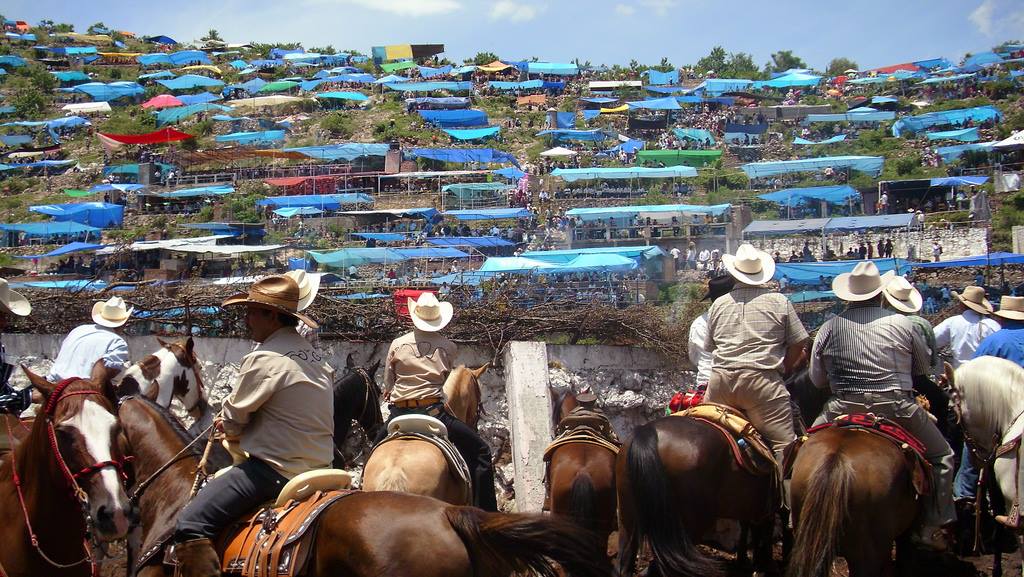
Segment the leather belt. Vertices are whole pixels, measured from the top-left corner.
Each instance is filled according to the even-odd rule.
[[[409,409],[414,408],[422,408],[443,402],[440,397],[427,397],[429,398],[418,399],[402,400],[391,403],[397,407]]]

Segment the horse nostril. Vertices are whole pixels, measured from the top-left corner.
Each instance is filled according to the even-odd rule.
[[[106,505],[102,505],[97,509],[96,514],[97,521],[101,523],[112,521],[113,515],[110,509]]]

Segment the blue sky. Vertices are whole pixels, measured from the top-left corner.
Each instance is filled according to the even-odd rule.
[[[676,66],[695,62],[717,44],[732,52],[750,52],[760,66],[769,60],[772,51],[791,49],[811,66],[822,69],[833,56],[849,56],[864,69],[941,56],[958,59],[965,53],[984,51],[1004,40],[1024,40],[1024,3],[1019,0],[861,0],[855,3],[832,0],[784,0],[748,2],[713,0],[177,0],[173,2],[34,0],[6,0],[0,8],[4,16],[36,23],[43,18],[73,23],[80,32],[96,21],[142,34],[165,34],[184,42],[200,37],[210,28],[216,28],[228,42],[302,41],[306,47],[330,44],[337,49],[355,48],[367,53],[372,45],[406,43],[445,43],[448,57],[457,60],[486,50],[508,59],[538,58],[563,62],[577,57],[595,64],[628,63],[630,59],[652,64],[667,56]]]

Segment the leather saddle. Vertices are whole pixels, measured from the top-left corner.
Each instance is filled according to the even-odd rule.
[[[699,420],[710,425],[720,432],[727,441],[738,465],[754,475],[776,475],[778,470],[775,463],[774,453],[742,413],[728,406],[705,402],[672,414],[672,416],[688,417]]]
[[[465,460],[447,436],[447,427],[439,419],[426,415],[413,413],[394,418],[388,425],[388,436],[372,449],[375,451],[381,446],[391,441],[416,439],[434,445],[444,456],[450,471],[454,477],[462,482],[465,489],[466,502],[472,503],[472,482],[468,467]],[[372,451],[367,461],[372,457]]]
[[[566,444],[581,443],[596,445],[617,453],[621,443],[610,422],[604,414],[587,408],[578,407],[560,420],[555,430],[555,438],[544,451],[544,460],[548,462],[554,450]]]

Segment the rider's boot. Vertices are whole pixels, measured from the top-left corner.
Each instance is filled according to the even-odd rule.
[[[221,577],[220,560],[210,540],[204,538],[185,541],[175,544],[174,553],[178,563],[177,577]]]

